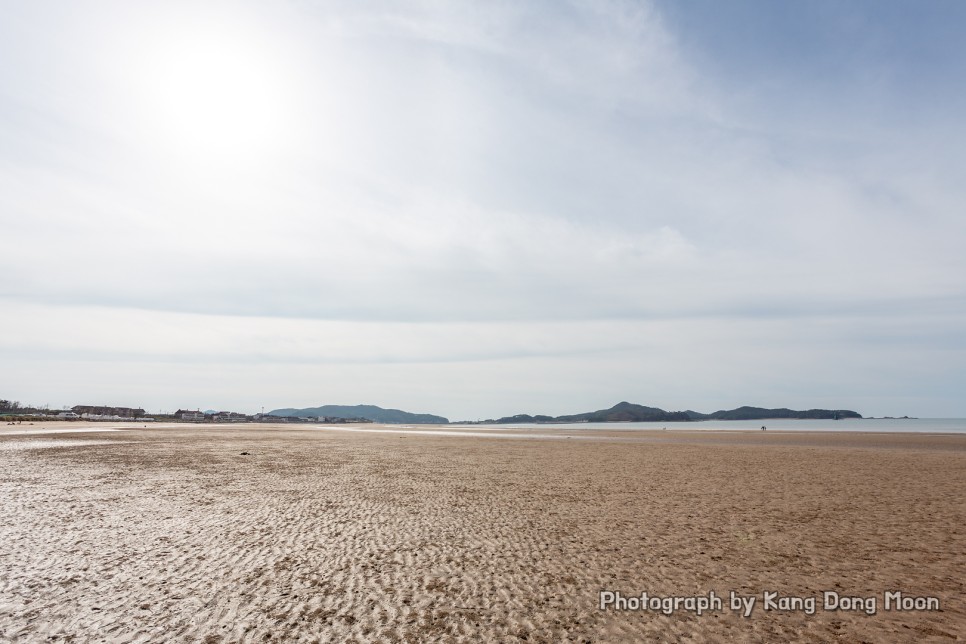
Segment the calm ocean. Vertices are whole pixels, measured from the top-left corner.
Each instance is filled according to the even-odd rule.
[[[824,431],[940,433],[966,433],[966,419],[922,418],[924,419],[872,419],[812,420],[776,419],[738,421],[660,422],[592,423],[558,424],[518,424],[473,426],[478,428],[548,429],[552,427],[579,429],[605,429],[614,431],[640,429],[695,430],[723,430],[740,431],[759,430],[763,424],[770,431]]]

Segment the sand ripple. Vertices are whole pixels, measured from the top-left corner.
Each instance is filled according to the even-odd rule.
[[[120,442],[56,439],[59,449],[0,449],[0,485],[4,518],[0,530],[0,641],[89,641],[493,642],[790,640],[915,641],[963,634],[966,568],[965,452],[804,447],[505,440],[393,434],[195,428],[188,430],[133,430]],[[813,593],[836,586],[852,592],[876,592],[895,587],[944,597],[942,614],[760,614],[748,621],[730,614],[665,616],[600,612],[595,605],[600,588],[663,594],[776,590]]]

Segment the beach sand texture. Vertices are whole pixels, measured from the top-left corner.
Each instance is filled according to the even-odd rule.
[[[0,641],[399,642],[717,641],[950,642],[966,638],[966,436],[565,431],[576,438],[538,439],[337,431],[255,426],[185,426],[84,434],[0,434]],[[705,595],[711,590],[726,598],[724,610],[705,614],[601,611],[597,601],[601,589],[656,595]],[[765,591],[820,598],[816,614],[761,609],[745,619],[726,606],[729,590],[759,597]],[[885,612],[881,595],[887,590],[941,598],[941,612]],[[821,610],[822,590],[879,598],[878,613]]]

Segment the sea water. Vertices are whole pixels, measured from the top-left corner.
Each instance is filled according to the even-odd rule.
[[[813,420],[809,419],[712,420],[685,422],[634,422],[578,423],[516,424],[496,425],[472,425],[474,429],[494,428],[535,429],[563,428],[570,429],[604,429],[612,431],[631,430],[675,430],[746,431],[760,430],[765,425],[769,431],[848,432],[893,433],[907,432],[918,433],[966,433],[966,419],[920,418],[877,419]]]

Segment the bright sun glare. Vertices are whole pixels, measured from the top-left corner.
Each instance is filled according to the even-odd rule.
[[[222,164],[252,161],[270,153],[284,144],[291,119],[287,112],[285,79],[288,72],[274,57],[270,51],[222,34],[205,33],[177,39],[154,52],[149,78],[151,86],[151,106],[161,143],[172,150],[180,159]]]

